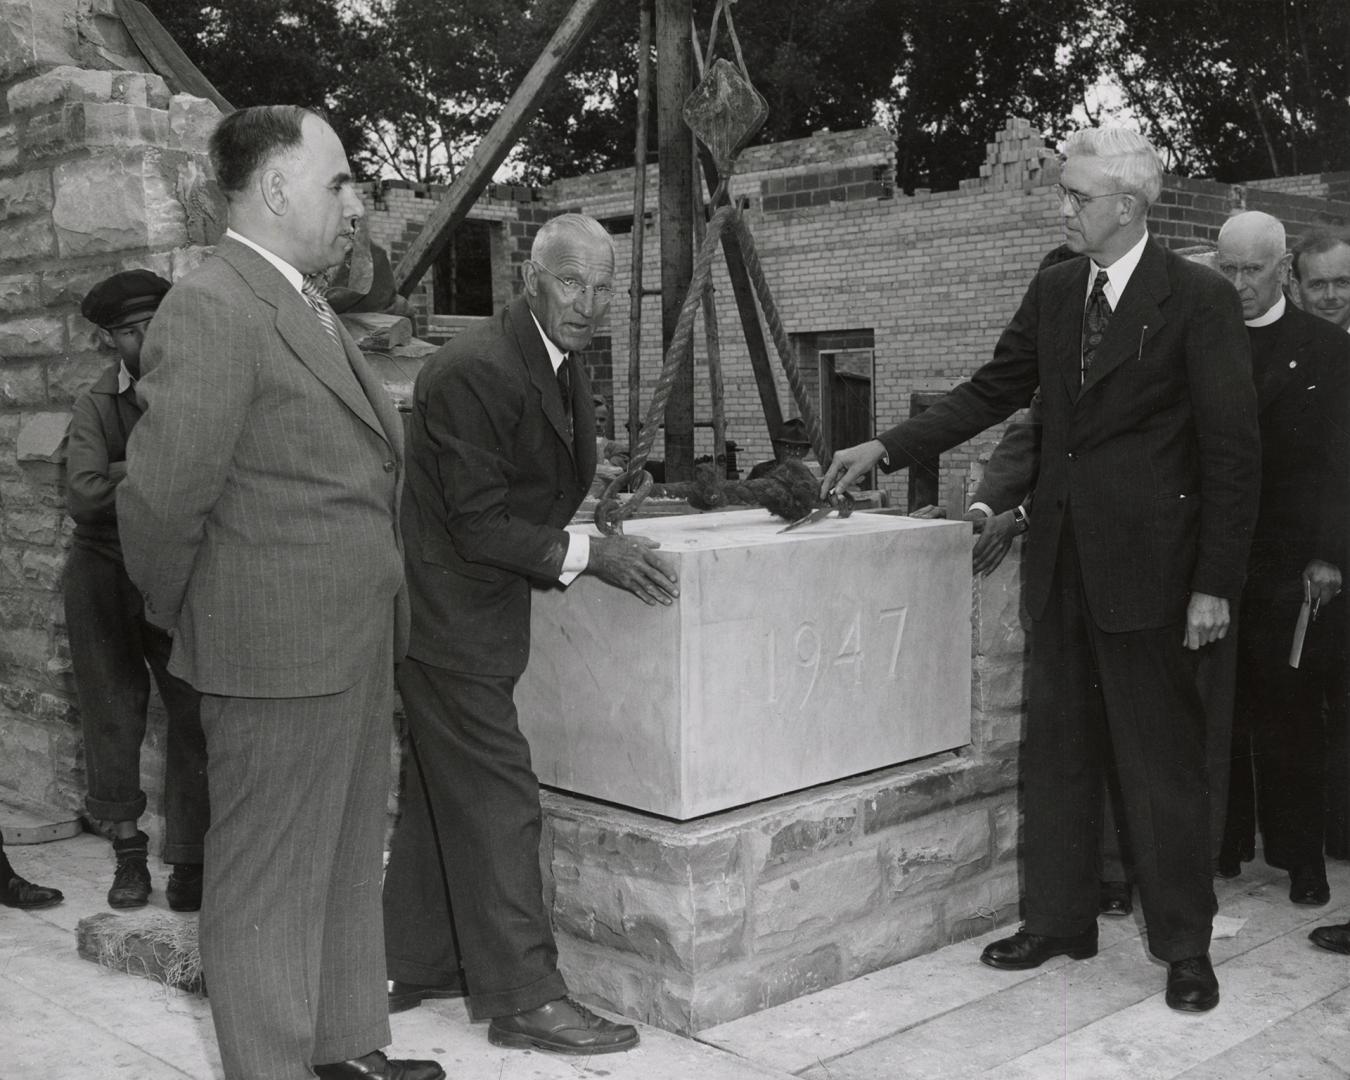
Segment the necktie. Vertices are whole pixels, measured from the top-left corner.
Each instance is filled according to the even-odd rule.
[[[571,354],[565,354],[557,370],[556,375],[563,404],[564,412],[570,430],[572,419],[572,399],[570,373]]]
[[[321,323],[334,342],[341,346],[341,340],[337,328],[336,316],[326,300],[316,277],[305,277],[302,286],[302,294],[306,300],[318,316]]]
[[[1094,358],[1096,349],[1100,343],[1112,313],[1104,292],[1108,279],[1106,270],[1099,270],[1095,278],[1084,312],[1082,331],[1082,344],[1080,374],[1080,387]]]

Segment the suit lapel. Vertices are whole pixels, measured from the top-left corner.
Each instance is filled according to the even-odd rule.
[[[1143,254],[1114,310],[1078,396],[1082,398],[1129,359],[1141,357],[1150,338],[1155,335],[1165,321],[1160,305],[1171,292],[1166,270],[1166,257],[1160,246],[1150,239],[1145,246]],[[1081,355],[1081,340],[1077,350]]]
[[[226,237],[217,252],[230,262],[259,297],[276,310],[275,325],[278,333],[303,364],[349,408],[382,438],[389,439],[388,432],[378,416],[367,391],[358,380],[349,354],[359,352],[338,323],[343,349],[338,351],[314,311],[295,288],[290,285],[276,268],[247,246]]]
[[[514,300],[509,310],[513,329],[532,384],[539,396],[541,409],[571,458],[575,459],[575,447],[564,410],[558,381],[538,327],[524,299]],[[578,388],[586,379],[574,377],[572,383],[574,403]],[[589,401],[589,383],[585,392]],[[573,364],[574,373],[579,365]],[[575,408],[572,415],[577,419]]]

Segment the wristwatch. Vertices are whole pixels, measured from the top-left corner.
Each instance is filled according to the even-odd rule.
[[[1019,534],[1024,533],[1029,530],[1029,518],[1023,506],[1019,505],[1013,509],[1013,517],[1016,530]]]

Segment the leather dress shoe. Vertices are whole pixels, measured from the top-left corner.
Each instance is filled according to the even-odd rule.
[[[1301,866],[1293,868],[1290,872],[1291,879],[1289,897],[1292,902],[1299,905],[1318,906],[1327,904],[1331,898],[1324,866]]]
[[[34,884],[17,875],[11,875],[0,890],[0,904],[8,907],[27,910],[34,910],[53,906],[63,901],[63,894],[59,890]]]
[[[985,965],[1004,970],[1024,970],[1038,967],[1055,956],[1064,955],[1076,960],[1091,958],[1097,954],[1097,929],[1094,924],[1090,929],[1078,935],[1064,937],[1033,934],[1021,929],[1013,935],[990,944],[983,951],[980,958]]]
[[[194,912],[200,909],[202,900],[203,868],[201,864],[178,863],[174,865],[165,889],[166,899],[171,910],[181,912]]]
[[[444,1080],[445,1072],[437,1062],[429,1060],[411,1060],[389,1059],[382,1052],[377,1050],[356,1059],[340,1062],[313,1066],[316,1075],[324,1080]]]
[[[1117,917],[1129,916],[1133,910],[1131,886],[1127,882],[1109,881],[1102,881],[1100,887],[1099,914]]]
[[[1220,997],[1218,982],[1207,953],[1198,956],[1170,962],[1165,995],[1166,1004],[1171,1008],[1179,1011],[1198,1012],[1208,1011],[1217,1005]]]
[[[459,981],[436,985],[429,985],[392,980],[388,996],[388,1010],[390,1014],[409,1010],[418,1006],[425,1000],[459,998],[464,996],[464,988]]]
[[[1319,947],[1342,954],[1350,954],[1350,922],[1345,924],[1316,927],[1309,935],[1310,940]]]
[[[569,998],[563,997],[518,1014],[493,1018],[489,1026],[488,1036],[491,1043],[501,1047],[544,1050],[562,1054],[589,1055],[626,1051],[637,1045],[640,1038],[634,1026],[609,1022]]]

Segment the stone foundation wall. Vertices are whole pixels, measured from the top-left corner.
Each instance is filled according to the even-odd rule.
[[[1023,720],[1024,635],[1020,619],[1020,541],[998,572],[973,586],[973,742],[963,750],[679,824],[557,793],[545,795],[545,836],[541,854],[565,975],[574,990],[635,1018],[688,1034],[806,994],[1016,920],[1019,904],[1017,758]]]

